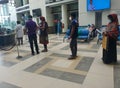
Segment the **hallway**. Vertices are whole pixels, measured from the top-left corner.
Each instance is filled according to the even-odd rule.
[[[40,52],[40,54],[35,54],[37,55],[32,56],[30,51],[29,44],[26,40],[23,44],[25,45],[19,46],[20,55],[24,58],[16,59],[17,55],[17,51],[16,47],[10,51],[0,51],[0,88],[119,88],[120,86],[120,76],[117,74],[120,74],[120,46],[118,46],[118,64],[116,65],[107,65],[103,64],[101,59],[102,55],[102,49],[100,45],[96,45],[96,40],[92,40],[90,43],[86,43],[79,41],[78,42],[78,55],[77,59],[73,60],[69,60],[66,58],[68,58],[70,54],[69,43],[65,42],[63,42],[63,35],[59,36],[59,37],[55,35],[49,35],[50,42],[48,46],[48,52],[44,53]],[[39,44],[40,51],[42,50],[43,46]]]

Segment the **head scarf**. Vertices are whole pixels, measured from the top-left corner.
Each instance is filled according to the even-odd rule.
[[[113,20],[114,23],[115,21],[116,25],[119,25],[117,14],[111,14],[108,16],[112,16]]]
[[[45,17],[41,16],[40,19],[41,21],[45,21]]]

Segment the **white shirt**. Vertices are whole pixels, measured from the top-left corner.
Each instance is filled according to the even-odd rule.
[[[20,25],[19,23],[16,27],[16,37],[19,38],[23,37],[23,31],[21,23]]]

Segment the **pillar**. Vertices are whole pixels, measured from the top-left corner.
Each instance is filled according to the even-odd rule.
[[[62,32],[66,32],[66,31],[68,28],[68,24],[67,19],[68,21],[67,17],[68,19],[67,15],[68,17],[67,12],[67,6],[68,5],[64,4],[61,6],[62,12],[62,22],[64,25],[64,29],[63,27]]]

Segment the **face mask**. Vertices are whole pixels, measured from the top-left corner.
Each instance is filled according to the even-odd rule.
[[[69,18],[70,22],[72,19],[70,16]]]

